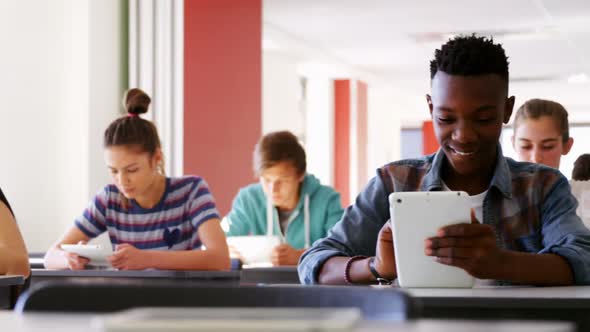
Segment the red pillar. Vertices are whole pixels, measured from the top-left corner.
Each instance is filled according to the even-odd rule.
[[[343,206],[349,206],[350,184],[350,125],[351,105],[350,94],[351,96],[350,80],[334,80],[334,133],[335,137],[334,144],[334,189],[340,193]]]
[[[356,126],[357,138],[357,146],[355,147],[357,150],[357,186],[358,190],[362,190],[366,185],[368,181],[368,124],[368,87],[366,83],[357,80],[357,117],[356,115],[357,122]]]
[[[184,54],[184,173],[202,176],[209,184],[216,201],[220,213],[225,214],[230,210],[232,200],[239,188],[253,181],[252,162],[252,151],[261,134],[261,35],[262,14],[261,0],[185,0]]]
[[[351,202],[351,194],[355,195],[367,184],[368,132],[368,88],[366,83],[360,81],[343,79],[334,81],[334,131],[335,135],[334,144],[334,187],[341,195],[343,206],[348,206]],[[350,136],[354,134],[355,140]]]

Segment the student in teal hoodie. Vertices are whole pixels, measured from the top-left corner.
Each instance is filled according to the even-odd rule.
[[[233,203],[232,209],[226,219],[226,236],[274,234],[281,237],[282,243],[274,248],[271,257],[272,265],[297,265],[299,258],[313,242],[326,236],[328,231],[343,215],[339,194],[332,187],[321,185],[316,177],[306,173],[306,158],[304,149],[299,143],[295,135],[287,131],[278,131],[263,136],[256,145],[254,153],[254,171],[260,182],[240,189]]]

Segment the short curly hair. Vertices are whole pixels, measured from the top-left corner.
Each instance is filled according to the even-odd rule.
[[[472,76],[490,74],[496,74],[500,76],[507,82],[509,78],[508,59],[502,46],[494,43],[493,38],[479,37],[474,34],[469,36],[458,36],[447,41],[440,49],[435,49],[434,58],[430,63],[430,74],[432,80],[438,71],[442,71],[450,75]]]

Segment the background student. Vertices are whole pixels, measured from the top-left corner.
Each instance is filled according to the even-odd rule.
[[[539,99],[532,99],[527,101],[517,110],[514,121],[514,134],[512,137],[512,143],[520,161],[525,161],[542,164],[559,169],[560,161],[562,155],[566,155],[570,151],[574,141],[569,135],[568,113],[562,105],[554,101]]]
[[[150,268],[184,270],[227,270],[230,266],[228,251],[215,203],[206,182],[202,178],[191,176],[177,178],[165,177],[163,170],[163,158],[158,134],[154,124],[138,116],[146,112],[151,101],[148,95],[138,89],[130,89],[123,100],[128,114],[111,123],[104,133],[104,156],[114,184],[107,185],[94,198],[80,217],[76,219],[75,224],[45,255],[45,267],[52,269],[83,269],[88,262],[86,258],[61,250],[60,245],[82,243],[107,231],[115,251],[108,259],[114,268],[125,270],[138,270]],[[204,245],[207,250],[200,250]]]
[[[576,159],[574,163],[574,167],[572,171],[572,180],[579,181],[590,181],[590,154],[582,154]]]
[[[28,254],[22,237],[15,220],[12,210],[8,201],[0,188],[0,275],[21,275],[27,277],[31,274],[28,260]]]
[[[326,236],[327,232],[343,216],[339,193],[330,187],[322,185],[316,177],[306,173],[306,155],[296,136],[286,130],[264,135],[256,145],[254,153],[254,171],[260,182],[240,189],[233,203],[232,209],[226,219],[229,227],[226,236],[245,235],[267,235],[268,223],[272,223],[272,234],[283,237],[284,243],[274,248],[271,256],[273,265],[296,265],[302,253],[315,241]],[[266,213],[271,210],[271,214]]]
[[[572,179],[570,182],[572,192],[578,201],[577,213],[583,221],[586,226],[590,228],[590,154],[582,154],[576,159],[572,173]]]
[[[566,178],[557,170],[528,163],[521,163],[503,157],[499,141],[503,123],[508,123],[514,104],[514,97],[508,97],[508,62],[503,48],[489,39],[473,36],[461,36],[450,40],[435,52],[435,57],[430,64],[431,76],[431,94],[426,98],[433,122],[435,135],[441,147],[436,154],[417,159],[394,162],[382,167],[325,239],[319,241],[302,256],[298,269],[301,281],[308,284],[369,283],[379,278],[393,279],[397,276],[389,210],[388,195],[395,191],[424,191],[461,190],[470,194],[475,217],[470,224],[456,224],[439,229],[435,237],[424,239],[424,254],[433,257],[439,263],[461,268],[476,278],[497,280],[536,285],[590,284],[590,232],[575,213],[576,204]]]

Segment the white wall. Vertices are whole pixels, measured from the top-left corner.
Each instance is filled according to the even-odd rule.
[[[280,130],[289,130],[300,137],[304,135],[305,121],[304,115],[300,108],[300,77],[298,73],[298,60],[292,56],[274,52],[263,52],[262,57],[263,64],[262,69],[262,130],[263,134]]]
[[[0,183],[14,209],[29,250],[33,252],[45,251],[73,222],[73,218],[82,212],[97,184],[104,185],[106,174],[102,159],[102,150],[97,143],[97,133],[102,132],[107,118],[112,120],[114,114],[113,103],[119,103],[121,86],[117,66],[112,66],[111,59],[120,59],[119,28],[114,29],[120,22],[118,0],[99,1],[83,0],[23,0],[25,1],[0,1],[0,45],[6,46],[0,56],[0,99],[3,105],[0,109],[0,140],[4,157],[0,167]],[[92,44],[101,35],[100,42]]]
[[[404,112],[405,104],[402,103],[394,87],[388,86],[383,86],[373,87],[369,86],[368,94],[368,170],[367,178],[372,178],[376,173],[376,169],[392,161],[400,159],[401,153],[401,144],[400,140],[401,134],[401,116]]]
[[[262,56],[263,60],[262,124],[263,134],[273,131],[282,130],[289,130],[304,140],[307,158],[307,166],[308,172],[318,177],[323,184],[333,185],[333,93],[332,80],[334,75],[329,65],[305,62],[296,56],[279,52],[265,51]],[[300,80],[304,76],[307,81],[306,98],[302,101]]]
[[[274,50],[265,50],[263,54],[263,133],[286,129],[298,134],[304,132],[308,166],[308,171],[318,177],[323,184],[334,185],[334,155],[333,80],[339,78],[349,78],[354,80],[351,70],[337,63],[326,61],[312,61],[304,60],[296,54],[288,54]],[[428,116],[427,110],[421,115],[411,111],[422,99],[415,102],[400,88],[374,81],[368,80],[368,174],[365,176],[369,179],[375,175],[375,169],[389,162],[399,159],[401,154],[400,131],[403,118],[410,118],[412,122],[421,123],[421,118]],[[307,78],[307,92],[303,114],[300,108],[300,77]],[[352,197],[356,196],[357,192],[351,192]],[[357,172],[351,172],[353,176]]]
[[[115,0],[87,0],[90,11],[88,20],[89,32],[87,39],[91,41],[88,46],[89,52],[88,75],[89,89],[88,98],[89,102],[87,127],[88,143],[88,177],[87,200],[91,198],[98,190],[111,181],[104,162],[103,151],[103,137],[104,131],[113,120],[125,114],[122,104],[122,96],[128,86],[127,25],[127,1]],[[105,233],[93,241],[106,245],[110,245],[109,236]],[[82,212],[77,206],[74,215],[67,220],[72,220]]]
[[[306,146],[307,164],[308,172],[315,175],[320,180],[322,184],[333,186],[334,182],[334,99],[333,81],[330,77],[320,71],[306,73],[308,80],[307,86],[306,113]]]

